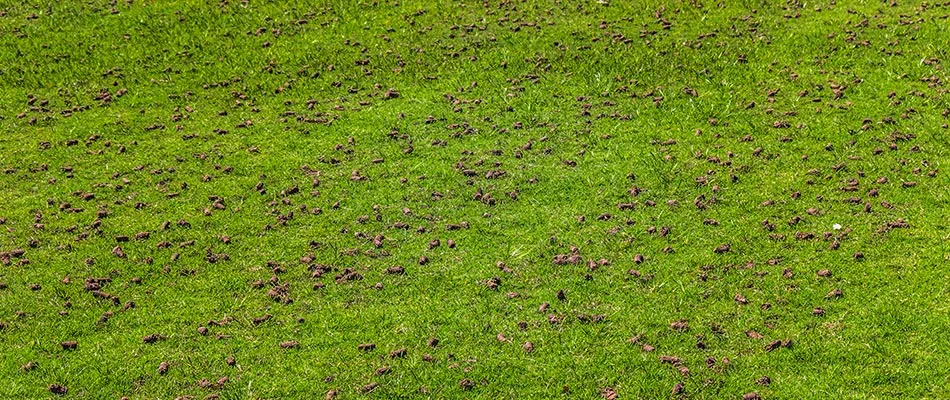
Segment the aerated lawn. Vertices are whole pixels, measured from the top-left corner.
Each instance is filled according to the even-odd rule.
[[[950,398],[950,179],[950,108],[947,65],[950,46],[950,3],[901,1],[485,1],[90,1],[0,4],[0,398],[168,399],[455,398],[499,399],[804,398]]]

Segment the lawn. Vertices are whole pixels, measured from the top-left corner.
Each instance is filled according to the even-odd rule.
[[[950,2],[877,1],[485,1],[89,1],[0,3],[0,366],[1,398],[173,399],[384,398],[572,399],[701,398],[950,398],[950,179],[950,98],[947,67],[950,45]]]

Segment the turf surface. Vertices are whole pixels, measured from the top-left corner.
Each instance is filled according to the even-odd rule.
[[[949,183],[943,166],[950,158],[946,60],[950,41],[950,2],[820,2],[420,1],[221,1],[91,1],[0,4],[0,373],[3,398],[389,398],[950,398]]]

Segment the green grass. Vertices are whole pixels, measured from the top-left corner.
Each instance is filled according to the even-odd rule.
[[[0,266],[0,378],[0,398],[45,398],[53,384],[66,386],[69,398],[313,398],[334,390],[340,398],[602,398],[609,387],[621,398],[738,398],[755,391],[765,398],[950,398],[950,295],[947,161],[950,157],[946,61],[950,35],[950,5],[907,2],[604,2],[571,0],[512,2],[388,1],[110,2],[106,1],[0,4],[0,250],[9,262]],[[83,281],[108,276],[101,290],[119,298],[117,303],[94,296]],[[267,296],[275,285],[288,285],[289,305]],[[302,256],[334,269],[315,279]],[[555,265],[574,245],[583,259],[579,264]],[[346,267],[362,274],[362,280],[335,282]],[[660,361],[660,356],[677,356],[688,373]],[[406,268],[403,275],[384,272],[396,264]],[[681,319],[689,324],[684,332],[670,327]],[[766,351],[774,339],[791,345]],[[63,341],[78,341],[76,350],[63,350]],[[211,264],[207,252],[229,256]],[[495,202],[474,199],[479,189]],[[901,220],[908,226],[880,229]]]

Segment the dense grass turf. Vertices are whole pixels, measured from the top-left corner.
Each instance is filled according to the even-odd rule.
[[[0,397],[193,398],[537,398],[950,398],[950,319],[947,161],[950,154],[946,58],[950,42],[950,3],[818,2],[425,1],[242,2],[94,1],[8,3],[0,8],[0,284]]]

